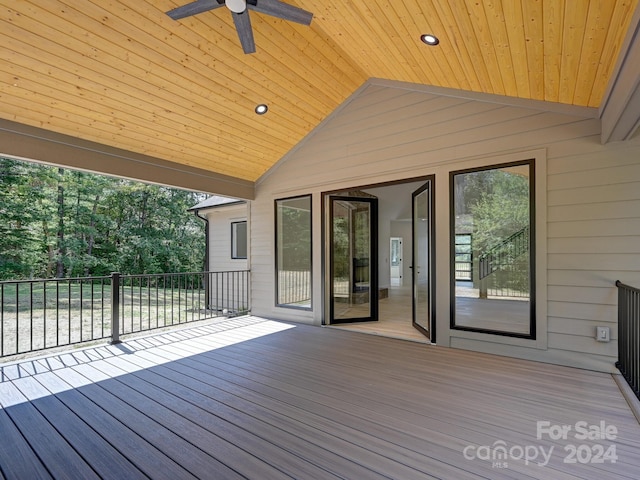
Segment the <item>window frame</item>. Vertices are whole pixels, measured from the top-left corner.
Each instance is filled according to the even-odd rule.
[[[248,259],[248,229],[247,220],[240,221],[231,221],[231,259],[238,260],[244,260]],[[245,225],[245,233],[244,256],[238,255],[238,250],[237,227],[240,223]]]
[[[313,311],[313,195],[312,197],[312,193],[274,199],[274,291],[275,295],[274,300],[275,306],[279,308],[285,308],[308,311]],[[288,303],[280,303],[279,260],[280,260],[278,238],[279,231],[278,226],[279,222],[278,209],[281,202],[304,199],[308,197],[309,205],[309,292],[310,297],[308,306],[297,305]]]
[[[449,172],[449,245],[450,251],[449,255],[450,299],[450,330],[465,331],[531,340],[537,340],[536,326],[537,322],[536,301],[537,295],[536,290],[537,280],[536,267],[537,263],[536,254],[537,249],[536,244],[536,158],[478,166]],[[529,333],[524,333],[504,331],[485,328],[456,325],[456,299],[455,270],[456,266],[455,251],[455,179],[456,175],[520,166],[527,165],[529,169],[529,289],[530,296],[529,303]]]

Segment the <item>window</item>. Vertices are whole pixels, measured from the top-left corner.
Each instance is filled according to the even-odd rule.
[[[534,253],[534,164],[532,160],[451,173],[451,234],[452,328],[528,338],[535,338]]]
[[[231,244],[232,246],[231,259],[247,259],[247,221],[231,222]]]
[[[276,305],[298,308],[311,309],[312,276],[311,201],[311,195],[277,200],[275,204],[276,228]]]
[[[473,263],[472,258],[472,235],[465,233],[455,233],[455,280],[469,281],[473,279],[473,272],[472,267]]]

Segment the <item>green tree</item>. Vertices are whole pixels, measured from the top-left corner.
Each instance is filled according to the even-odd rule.
[[[529,244],[528,233],[525,229],[530,226],[530,188],[529,177],[524,167],[515,167],[487,170],[465,174],[464,188],[469,190],[469,195],[464,197],[465,203],[457,216],[459,222],[466,221],[465,232],[471,232],[468,227],[472,227],[474,257],[479,259],[491,251],[494,257],[491,261],[492,272],[485,282],[489,282],[490,288],[505,289],[521,292],[529,292]]]
[[[116,222],[116,230],[113,238],[120,261],[120,269],[124,272],[138,272],[155,273],[185,271],[198,271],[202,269],[204,250],[204,223],[186,210],[201,199],[197,194],[169,188],[123,181],[119,189],[108,199],[110,208],[114,211]]]
[[[0,159],[0,279],[37,277],[46,273],[49,262],[49,255],[54,255],[49,243],[50,219],[55,217],[54,208],[50,194],[55,180],[50,167],[7,159]]]
[[[202,194],[113,178],[77,171],[65,171],[54,167],[0,158],[0,279],[13,279],[37,277],[105,275],[112,271],[132,274],[198,271],[202,269],[204,254],[204,223],[188,212],[189,208],[204,198]]]
[[[470,207],[470,212],[472,216],[474,225],[474,234],[473,239],[475,248],[482,252],[488,249],[529,225],[529,181],[528,177],[502,170],[491,170],[484,173],[484,187],[475,201]]]

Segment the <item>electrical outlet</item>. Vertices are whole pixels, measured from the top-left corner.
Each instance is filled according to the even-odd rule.
[[[610,340],[610,329],[611,328],[607,327],[598,326],[597,328],[596,326],[596,340],[600,342],[609,342]]]

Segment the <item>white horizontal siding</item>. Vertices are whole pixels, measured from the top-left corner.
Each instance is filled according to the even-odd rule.
[[[560,270],[556,269],[547,271],[547,280],[549,285],[557,286],[600,287],[611,289],[611,278],[619,280],[624,283],[631,284],[636,284],[639,280],[637,271],[626,272],[613,270],[602,270],[595,272],[589,272],[589,275],[585,275],[584,271],[574,270]]]
[[[604,320],[591,321],[583,319],[572,319],[549,316],[549,332],[562,334],[577,335],[583,337],[594,338],[596,326],[609,326],[611,329],[611,337],[614,341],[618,339],[616,324],[615,320],[610,322],[602,321]]]
[[[598,357],[607,365],[617,359],[617,290],[613,283],[618,279],[635,285],[640,284],[640,149],[637,141],[604,146],[585,140],[576,151],[567,150],[550,164],[548,170],[548,236],[549,348],[577,352],[589,352],[592,361]],[[613,341],[609,343],[593,342],[596,326],[610,326]]]
[[[575,319],[613,321],[616,317],[617,309],[615,304],[604,304],[582,303],[574,301],[572,297],[565,298],[561,301],[548,301],[548,315],[562,318]],[[552,289],[555,287],[551,286],[548,288]]]
[[[603,362],[617,357],[617,345],[613,342],[594,342],[593,336],[581,336],[574,333],[568,334],[561,334],[549,333],[549,350],[562,350],[565,352],[573,352],[579,356],[583,352],[587,351],[595,357],[599,357]]]
[[[558,144],[554,149],[554,162],[549,165],[548,174],[550,176],[568,173],[572,173],[576,171],[589,172],[597,171],[603,169],[601,162],[601,156],[609,150],[611,146],[602,146],[591,142],[597,142],[597,138],[583,140],[582,148],[570,149],[562,149]],[[637,164],[636,152],[634,148],[625,148],[619,144],[615,155],[608,158],[606,169]]]
[[[640,286],[640,137],[624,143],[600,144],[600,120],[563,113],[541,111],[537,102],[532,109],[370,84],[300,145],[257,184],[253,215],[255,243],[252,252],[254,281],[260,285],[254,296],[254,308],[285,319],[320,322],[322,317],[320,283],[321,247],[320,192],[432,174],[436,174],[436,187],[438,343],[575,366],[611,371],[616,358],[616,343],[597,343],[592,336],[596,325],[616,326],[616,279]],[[545,252],[546,271],[537,273],[547,283],[538,296],[544,303],[537,308],[544,313],[538,344],[530,345],[520,339],[466,334],[448,330],[448,257],[448,185],[449,171],[481,164],[485,165],[502,158],[521,158],[524,152],[546,151],[546,188],[538,204],[540,218],[546,219],[537,229],[546,233],[538,252]],[[314,194],[314,313],[298,315],[273,307],[273,200],[277,198],[308,193]]]
[[[510,121],[492,126],[492,137],[472,142],[466,139],[473,137],[469,131],[461,130],[434,138],[429,136],[427,129],[415,131],[416,141],[409,143],[395,143],[381,150],[357,153],[352,152],[350,146],[331,147],[331,139],[325,139],[322,143],[307,151],[306,146],[299,149],[293,158],[304,158],[305,162],[287,162],[287,175],[297,179],[296,185],[314,187],[335,184],[336,179],[342,178],[345,184],[350,184],[363,178],[363,168],[370,174],[375,172],[379,178],[388,180],[410,176],[430,165],[434,167],[453,163],[472,156],[484,157],[506,152],[539,148],[543,146],[541,139],[554,143],[561,138],[579,137],[581,131],[591,134],[600,130],[596,120],[580,120],[568,123],[565,115],[559,120],[556,113],[547,118],[533,110],[532,115],[536,118],[528,128],[546,120],[552,120],[551,126],[533,131],[517,131],[520,122]],[[489,119],[477,118],[476,123],[481,126],[485,121],[490,122],[491,110],[485,114]],[[384,132],[370,131],[371,139],[375,139]],[[392,117],[387,121],[395,121]]]
[[[548,179],[548,190],[563,189],[568,187],[575,188],[580,188],[607,185],[615,185],[627,182],[630,179],[635,179],[640,178],[640,164],[625,165],[605,165],[601,168],[585,170],[577,170],[576,171],[550,175]]]
[[[595,252],[602,254],[640,254],[640,242],[638,242],[637,236],[631,235],[610,236],[578,237],[549,238],[548,243],[548,253],[553,254],[592,254]]]
[[[556,190],[549,191],[547,196],[549,205],[553,206],[583,204],[592,202],[595,197],[601,202],[607,202],[629,200],[633,200],[637,199],[637,181],[632,178],[623,183],[602,185],[583,187],[563,188]]]
[[[205,212],[209,221],[209,266],[212,271],[231,271],[244,270],[248,269],[248,259],[231,259],[231,222],[247,221],[247,204],[222,207],[218,207]]]
[[[640,272],[640,259],[638,255],[631,255],[623,253],[594,253],[566,254],[549,254],[548,259],[550,269],[594,271],[613,270],[615,271]],[[640,228],[636,234],[636,236],[640,236]],[[611,236],[616,236],[612,231]]]
[[[592,304],[599,305],[607,305],[616,306],[617,302],[616,291],[611,289],[609,284],[608,288],[585,286],[554,286],[548,293],[548,302],[565,302],[570,297],[574,302],[588,305]]]

